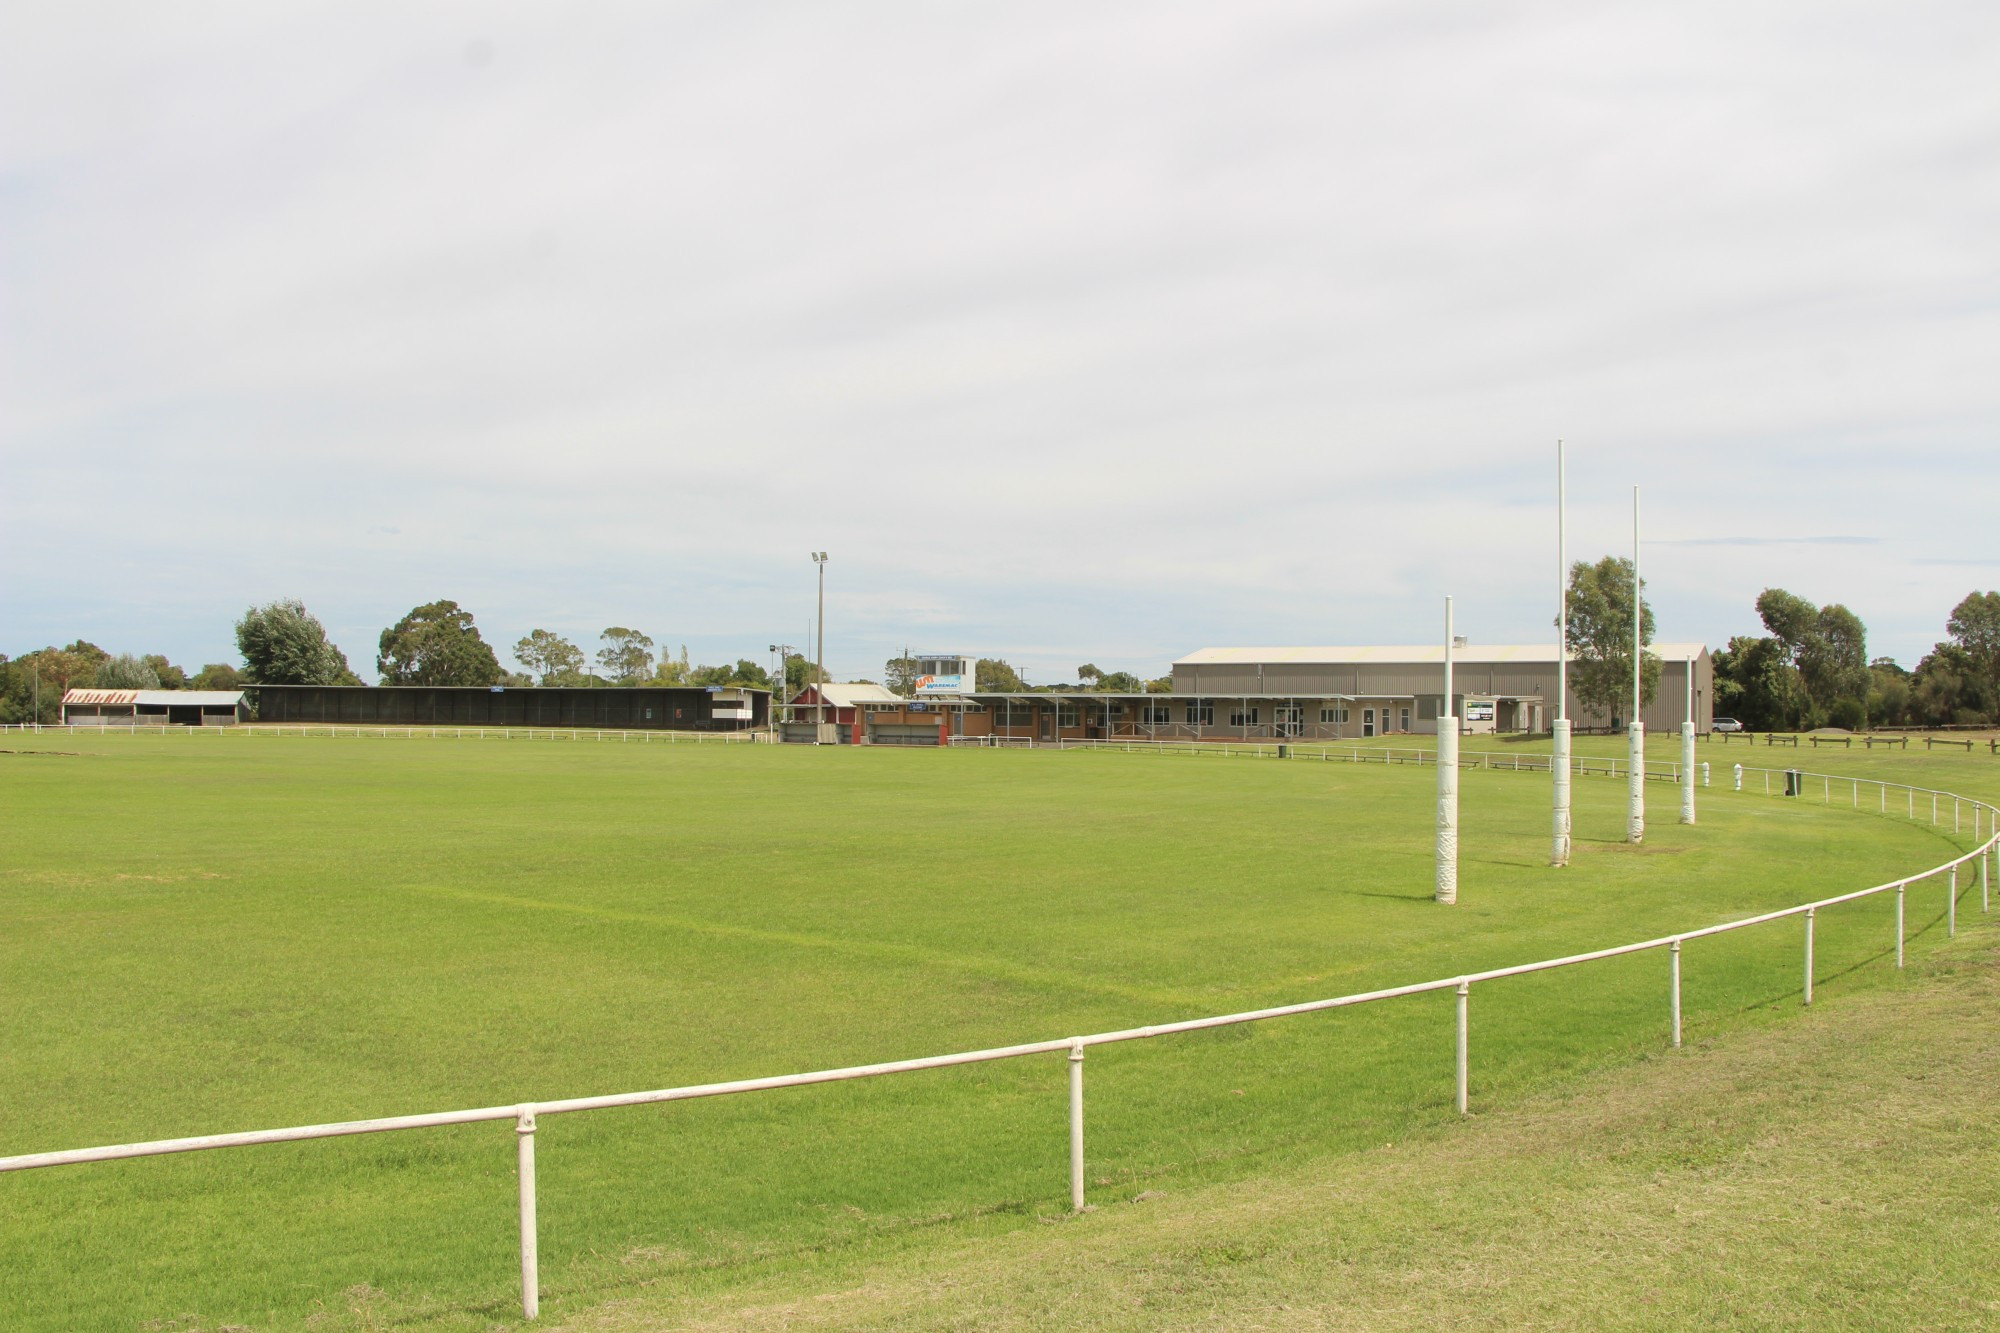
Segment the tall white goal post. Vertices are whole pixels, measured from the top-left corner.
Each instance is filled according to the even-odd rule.
[[[1458,846],[1459,728],[1453,702],[1453,674],[1454,624],[1452,599],[1448,594],[1445,598],[1445,632],[1443,688],[1437,722],[1437,791],[1435,900],[1442,904],[1455,904],[1457,897]]]

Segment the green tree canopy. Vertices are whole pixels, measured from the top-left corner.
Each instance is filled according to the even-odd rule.
[[[328,640],[323,624],[295,600],[281,600],[248,609],[235,626],[237,643],[245,664],[247,684],[359,684],[343,653]]]
[[[1912,678],[1911,707],[1918,720],[1925,725],[1974,725],[1985,721],[1992,715],[1993,701],[1987,692],[1979,665],[1971,653],[1955,642],[1938,643],[1919,664]]]
[[[229,691],[243,688],[246,682],[243,673],[232,665],[220,663],[207,664],[189,681],[189,687],[196,690]]]
[[[545,686],[581,683],[586,661],[584,652],[573,643],[555,632],[537,628],[516,642],[513,651],[514,658],[531,672],[539,675],[541,684]]]
[[[902,654],[885,661],[884,687],[903,697],[911,697],[915,692],[915,687],[919,674],[917,660],[906,647]]]
[[[1737,719],[1753,731],[1773,731],[1794,728],[1806,701],[1798,676],[1781,641],[1772,637],[1735,636],[1714,657],[1714,714]]]
[[[2000,704],[2000,592],[1990,591],[1983,593],[1975,591],[1962,600],[1953,610],[1947,622],[1947,629],[1953,644],[1965,654],[1971,672],[1979,679],[1989,710]]]
[[[636,685],[654,672],[653,639],[637,630],[619,626],[605,628],[600,635],[603,646],[595,656],[604,675],[620,685]]]
[[[1579,701],[1591,711],[1623,717],[1630,712],[1633,668],[1634,565],[1629,559],[1609,555],[1593,565],[1578,561],[1571,567],[1568,600],[1567,635],[1572,655],[1569,682]],[[1648,653],[1641,663],[1642,701],[1651,702],[1656,692],[1661,670],[1658,658]],[[1654,614],[1644,602],[1642,586],[1638,596],[1642,642],[1651,643],[1654,637]]]
[[[416,607],[379,637],[377,668],[383,685],[488,686],[498,683],[504,675],[492,648],[482,638],[471,615],[452,600],[442,600]]]
[[[1797,669],[1806,696],[1812,705],[1810,715],[1796,720],[1809,725],[1830,716],[1839,700],[1864,700],[1870,687],[1865,627],[1857,616],[1842,604],[1820,607],[1782,589],[1766,588],[1755,604],[1768,631],[1783,647],[1792,665]]]
[[[161,687],[159,673],[146,661],[128,652],[109,658],[96,667],[94,682],[98,687],[108,689],[157,689]]]
[[[1101,691],[1116,693],[1139,693],[1144,689],[1143,683],[1133,673],[1118,671],[1099,675],[1095,688]]]
[[[975,663],[975,680],[976,690],[981,693],[1010,693],[1025,692],[1027,687],[1015,670],[1005,660],[981,658]]]
[[[148,666],[152,668],[160,683],[159,688],[179,690],[188,688],[188,675],[183,669],[171,663],[167,657],[161,654],[147,654],[141,660]]]

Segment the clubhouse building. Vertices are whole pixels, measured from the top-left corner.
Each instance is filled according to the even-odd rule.
[[[920,671],[915,697],[904,699],[878,687],[828,685],[824,701],[809,688],[791,701],[784,738],[838,743],[934,745],[981,737],[1040,742],[1062,739],[1214,740],[1339,740],[1436,733],[1443,685],[1442,645],[1406,646],[1206,648],[1175,661],[1168,693],[1122,693],[1081,691],[983,692],[974,688],[971,658],[930,654],[920,664],[963,664],[963,671]],[[1454,652],[1454,705],[1466,734],[1549,732],[1555,719],[1558,649],[1550,645],[1465,646]],[[1656,642],[1647,649],[1662,665],[1657,694],[1641,718],[1650,732],[1676,733],[1690,715],[1699,733],[1707,734],[1712,719],[1713,663],[1705,644]],[[1618,730],[1626,724],[1623,713],[1586,710],[1571,690],[1567,713],[1578,730]],[[815,726],[820,716],[837,725]]]

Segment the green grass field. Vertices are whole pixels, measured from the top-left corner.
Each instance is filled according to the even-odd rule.
[[[1138,755],[198,736],[47,736],[0,741],[0,805],[7,813],[0,896],[9,1039],[0,1055],[0,1153],[610,1092],[922,1055],[1307,999],[1623,942],[1866,885],[1945,859],[1972,839],[1904,821],[1710,790],[1697,829],[1674,825],[1675,791],[1657,785],[1646,846],[1621,845],[1623,782],[1579,781],[1577,864],[1546,870],[1547,777],[1466,772],[1460,907],[1429,902],[1431,769]],[[411,1327],[483,1330],[517,1321],[512,1127],[488,1125],[24,1173],[0,1178],[0,1328]],[[546,1120],[539,1135],[544,1311],[558,1317],[659,1282],[709,1292],[856,1243],[922,1246],[928,1234],[1031,1230],[1066,1208],[1065,1064],[1055,1056],[863,1083]],[[1453,1119],[1449,995],[1094,1051],[1089,1062],[1090,1175],[1107,1194],[1230,1183],[1290,1169]],[[1474,1100],[1503,1106],[1660,1049],[1666,1033],[1664,958],[1645,956],[1482,987],[1473,1018]],[[1797,1012],[1799,927],[1793,921],[1688,946],[1685,969],[1690,1037],[1761,1025]],[[1830,912],[1819,929],[1820,986],[1857,992],[1894,983],[1889,899]],[[1989,792],[1990,757],[1826,753],[1774,762]],[[1911,897],[1913,950],[1942,936],[1942,886]],[[1775,761],[1704,747],[1714,763]]]

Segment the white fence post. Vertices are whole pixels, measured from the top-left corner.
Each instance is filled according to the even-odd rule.
[[[1948,937],[1955,938],[1956,930],[1956,909],[1958,868],[1955,864],[1950,868],[1948,880],[1948,901],[1947,905]]]
[[[1816,908],[1808,908],[1805,914],[1803,1004],[1810,1007],[1813,997],[1814,941],[1816,918]]]
[[[1900,970],[1904,968],[1905,962],[1905,905],[1906,885],[1898,884],[1896,888],[1896,909],[1895,913],[1896,933],[1896,967]]]
[[[1671,1044],[1677,1050],[1682,1047],[1682,1006],[1681,961],[1682,942],[1675,938],[1670,946]]]
[[[538,1251],[536,1210],[535,1143],[535,1109],[531,1104],[519,1107],[516,1127],[518,1146],[519,1210],[523,1318],[534,1321],[539,1315]]]
[[[1083,1072],[1085,1047],[1081,1038],[1072,1041],[1068,1057],[1070,1104],[1070,1176],[1072,1210],[1080,1214],[1085,1206]]]
[[[1469,1001],[1470,981],[1461,980],[1456,989],[1457,1003],[1456,1073],[1457,1081],[1456,1102],[1458,1113],[1462,1116],[1469,1114]]]

